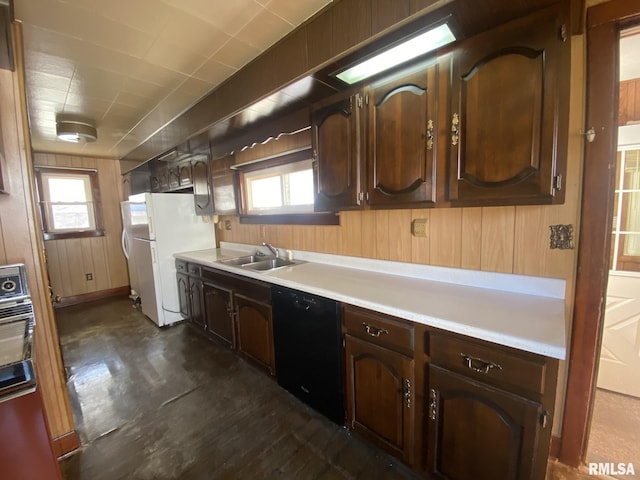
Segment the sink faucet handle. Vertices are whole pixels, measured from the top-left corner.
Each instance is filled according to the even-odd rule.
[[[269,243],[265,242],[263,242],[262,245],[266,247],[277,257],[279,256],[279,254],[278,250]]]

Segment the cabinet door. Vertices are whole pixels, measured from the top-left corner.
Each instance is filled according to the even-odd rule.
[[[179,307],[180,313],[184,319],[190,319],[190,299],[189,278],[186,274],[177,273],[177,285],[178,291]]]
[[[172,166],[167,169],[168,172],[169,190],[179,189],[180,185],[180,181],[179,166]]]
[[[272,321],[271,306],[241,295],[235,294],[234,299],[236,308],[237,330],[237,346],[238,350],[270,374],[274,376],[275,372],[273,346]]]
[[[347,423],[349,427],[361,433],[380,446],[410,465],[413,463],[414,413],[414,394],[411,389],[414,382],[414,360],[403,355],[345,334],[347,417]]]
[[[205,316],[206,328],[207,333],[221,340],[229,346],[233,348],[234,340],[232,313],[232,294],[231,290],[205,283],[203,285],[203,299]]]
[[[123,190],[123,197],[126,201],[128,198],[132,193],[132,188],[131,184],[132,180],[131,177],[131,173],[127,173],[122,176],[122,180],[123,184],[122,188]]]
[[[179,184],[181,188],[187,187],[191,186],[193,182],[191,170],[191,162],[182,162],[178,167],[178,172]]]
[[[191,277],[189,279],[189,292],[191,309],[189,313],[189,317],[192,323],[203,329],[205,328],[205,322],[203,313],[202,298],[202,288],[203,284],[201,280]]]
[[[570,42],[560,36],[562,30],[554,10],[552,17],[547,11],[542,18],[538,15],[521,19],[463,42],[454,54],[452,69],[451,125],[449,179],[449,197],[454,205],[478,205],[563,202],[562,176],[565,169],[567,151],[569,59]]]
[[[214,211],[214,207],[212,199],[209,165],[208,157],[205,156],[201,159],[195,160],[192,164],[193,189],[196,215],[212,215]]]
[[[237,215],[237,207],[235,185],[235,171],[230,168],[235,163],[235,159],[233,155],[230,155],[211,161],[211,168],[213,199],[215,214],[220,215]]]
[[[426,70],[422,67],[409,73],[403,73],[381,83],[372,85],[368,91],[368,130],[367,177],[369,204],[373,207],[388,208],[397,207],[432,206],[435,200],[433,184],[435,176],[434,163],[435,139],[435,112],[437,65],[431,65]]]
[[[544,479],[544,469],[536,465],[534,459],[538,458],[538,439],[541,427],[542,406],[538,403],[480,383],[431,364],[429,371],[428,411],[429,435],[428,467],[431,474],[437,478],[452,480],[505,480]]]
[[[360,108],[359,104],[362,100],[360,96],[356,95],[312,112],[312,139],[314,154],[314,176],[315,192],[314,207],[316,211],[331,211],[361,208],[363,204],[361,192],[360,169],[361,141]]]

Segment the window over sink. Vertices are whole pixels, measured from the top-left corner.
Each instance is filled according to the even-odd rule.
[[[313,153],[309,147],[305,149],[282,154],[234,166],[233,168],[239,172],[238,179],[241,200],[240,217],[241,223],[285,224],[339,224],[339,217],[334,213],[318,213],[314,211]]]

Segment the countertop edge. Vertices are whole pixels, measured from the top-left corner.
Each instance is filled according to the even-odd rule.
[[[338,292],[303,284],[277,276],[288,269],[269,272],[256,272],[218,262],[222,259],[246,254],[247,250],[242,249],[232,250],[211,249],[200,251],[175,253],[175,258],[250,278],[272,284],[304,291],[308,293],[330,298],[341,302],[393,316],[398,317],[428,326],[513,348],[561,360],[566,360],[566,334],[557,342],[543,342],[507,334],[430,315],[412,311],[361,298],[348,296]],[[551,302],[565,302],[557,298],[541,296]],[[215,260],[206,260],[205,256],[215,256]]]

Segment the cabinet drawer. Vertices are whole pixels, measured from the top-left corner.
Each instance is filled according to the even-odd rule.
[[[187,262],[182,260],[176,260],[175,263],[175,265],[177,273],[187,273]]]
[[[197,264],[188,263],[187,266],[188,273],[192,275],[199,276],[200,276],[200,266]]]
[[[205,268],[202,268],[202,278],[209,281],[215,285],[224,287],[231,290],[238,294],[244,295],[259,302],[271,305],[271,289],[269,284],[230,273],[214,269]]]
[[[429,345],[432,363],[467,376],[492,384],[507,390],[525,391],[543,395],[548,387],[553,389],[556,385],[546,385],[547,361],[544,357],[538,355],[511,349],[486,342],[471,340],[461,337],[431,332]]]
[[[414,348],[414,327],[410,323],[381,314],[354,307],[344,306],[343,322],[345,331],[355,336],[365,339],[370,342],[396,350],[403,352],[413,352]]]

